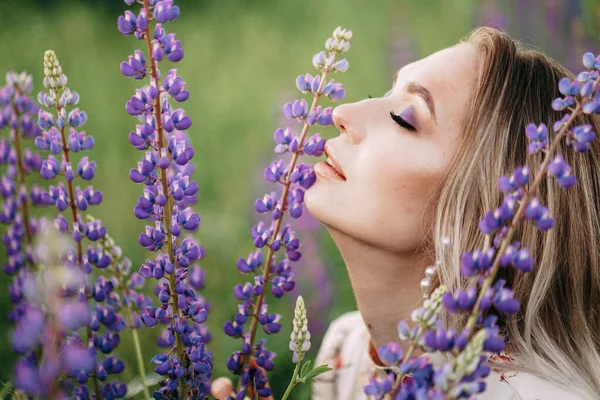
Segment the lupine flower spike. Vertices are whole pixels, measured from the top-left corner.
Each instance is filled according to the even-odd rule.
[[[311,360],[302,364],[305,354],[310,348],[310,333],[308,330],[308,321],[307,321],[305,304],[302,296],[298,296],[296,303],[294,319],[293,320],[293,328],[289,345],[290,350],[293,352],[292,361],[296,365],[290,382],[281,400],[286,400],[296,384],[301,383],[305,383],[308,379],[313,378],[332,369],[325,365],[323,365],[310,369]]]
[[[277,129],[274,133],[276,154],[291,153],[291,161],[287,165],[281,158],[273,162],[264,171],[265,180],[278,184],[282,194],[272,191],[257,199],[254,206],[258,213],[270,213],[272,220],[268,222],[260,222],[252,228],[251,233],[256,250],[238,261],[237,268],[242,274],[253,274],[252,280],[234,287],[234,294],[240,303],[234,319],[224,324],[225,334],[241,340],[241,350],[233,353],[226,364],[233,373],[241,375],[236,399],[244,399],[249,387],[256,388],[259,396],[265,397],[271,394],[263,372],[273,370],[275,354],[266,349],[264,339],[255,344],[259,324],[267,335],[276,333],[281,329],[280,314],[269,314],[265,298],[271,284],[270,292],[278,299],[295,287],[292,263],[300,259],[300,242],[290,224],[282,224],[285,213],[295,219],[301,217],[304,191],[312,185],[316,178],[311,166],[297,161],[300,155],[320,156],[324,153],[325,140],[317,133],[307,138],[310,127],[315,125],[328,126],[333,124],[331,107],[323,108],[317,105],[320,98],[325,96],[334,101],[341,100],[346,92],[341,84],[327,79],[330,73],[347,71],[348,60],[335,58],[349,50],[352,32],[338,27],[324,45],[326,50],[313,55],[313,65],[321,75],[302,74],[296,80],[296,86],[303,93],[308,93],[313,98],[310,105],[304,98],[286,103],[283,107],[284,117],[302,124],[301,133],[296,133],[289,127]],[[260,368],[250,367],[252,356]],[[279,251],[284,252],[278,262],[274,254]],[[264,257],[262,249],[267,250]],[[247,321],[251,325],[246,328]]]
[[[529,250],[513,239],[519,223],[529,220],[540,230],[547,231],[555,225],[550,211],[535,195],[540,184],[548,175],[554,177],[559,188],[569,188],[577,183],[572,168],[557,151],[561,141],[577,152],[586,152],[596,135],[591,125],[572,126],[575,118],[583,113],[600,115],[599,58],[587,52],[582,59],[588,70],[579,74],[575,80],[564,78],[557,84],[563,97],[554,100],[552,106],[556,111],[568,110],[564,117],[553,125],[553,136],[546,125],[529,124],[524,130],[529,142],[528,153],[544,152],[544,158],[535,177],[531,179],[529,166],[518,167],[510,177],[502,176],[497,185],[505,197],[500,207],[487,213],[479,224],[479,228],[491,244],[484,248],[465,252],[461,259],[461,274],[474,283],[466,289],[451,293],[442,286],[436,289],[422,307],[412,313],[413,327],[403,320],[398,324],[399,338],[412,344],[404,355],[397,343],[391,343],[379,349],[379,356],[389,367],[390,372],[382,379],[372,379],[364,390],[367,395],[380,399],[389,393],[396,399],[422,398],[441,399],[470,398],[485,390],[484,378],[491,372],[485,362],[491,353],[503,351],[505,343],[492,310],[508,315],[516,313],[520,306],[504,279],[495,279],[499,269],[514,267],[518,272],[526,273],[532,270],[533,262]],[[442,306],[450,313],[465,313],[469,315],[465,328],[460,332],[445,328],[436,317]],[[411,356],[417,347],[426,352],[440,351],[448,355],[448,361],[436,370],[426,357]]]
[[[200,217],[189,206],[195,203],[198,186],[191,176],[194,169],[190,161],[195,154],[185,130],[191,127],[192,121],[181,108],[173,109],[171,105],[185,102],[190,95],[175,68],[163,75],[159,69],[159,62],[165,58],[172,62],[180,62],[184,55],[180,41],[165,32],[164,25],[179,18],[180,10],[171,0],[145,0],[137,2],[125,0],[126,5],[141,4],[139,11],[128,10],[117,20],[117,28],[123,35],[133,35],[145,44],[145,52],[137,49],[119,67],[124,76],[139,80],[147,80],[147,85],[137,90],[125,105],[126,112],[138,118],[139,123],[129,135],[129,142],[144,155],[129,174],[130,180],[143,185],[143,192],[133,210],[135,216],[150,223],[139,236],[139,244],[157,255],[140,266],[139,273],[144,279],[150,279],[156,284],[159,302],[158,307],[147,305],[141,313],[141,321],[150,329],[160,323],[166,325],[158,344],[166,350],[152,358],[157,373],[165,377],[159,390],[153,394],[156,399],[186,398],[202,398],[209,394],[212,369],[211,355],[205,350],[205,343],[211,339],[205,325],[210,305],[196,291],[204,287],[204,272],[197,263],[204,255],[204,251],[191,236],[185,236],[185,232],[194,232],[199,227]]]
[[[124,256],[121,248],[117,246],[113,238],[107,234],[97,241],[108,264],[107,271],[111,273],[108,279],[103,276],[99,278],[93,288],[93,295],[96,301],[105,303],[105,307],[100,307],[98,315],[106,320],[106,316],[114,313],[116,319],[122,319],[118,312],[122,311],[124,323],[131,331],[137,360],[141,389],[145,399],[151,399],[146,380],[145,361],[143,357],[141,345],[137,331],[144,326],[140,317],[140,312],[152,304],[151,298],[138,292],[143,287],[145,280],[138,272],[131,273],[131,260]],[[124,365],[122,361],[111,358],[109,362],[105,361],[103,366],[104,370],[114,370],[117,365]],[[93,222],[97,220],[88,214],[86,221]]]
[[[15,389],[24,393],[41,395],[50,392],[53,386],[48,382],[32,383],[23,378],[23,372],[27,371],[38,372],[38,356],[41,352],[41,330],[45,322],[45,316],[38,304],[29,303],[24,295],[25,283],[36,276],[37,263],[33,249],[34,241],[43,224],[31,215],[32,207],[43,205],[40,188],[28,182],[28,178],[32,173],[37,174],[42,160],[39,155],[26,146],[25,139],[34,139],[41,134],[35,120],[39,108],[29,96],[32,88],[32,76],[24,73],[9,72],[6,76],[6,85],[0,88],[0,129],[6,128],[10,131],[9,138],[0,140],[0,165],[7,165],[0,181],[0,195],[3,200],[0,222],[8,225],[2,237],[6,252],[4,272],[13,277],[9,290],[9,298],[13,307],[9,314],[9,320],[16,326],[12,341],[13,350],[22,357],[16,366],[32,366],[28,369],[16,367]]]
[[[91,186],[84,188],[76,186],[77,182],[85,183],[94,178],[97,164],[86,156],[80,157],[78,164],[74,165],[73,156],[82,151],[90,151],[94,145],[94,139],[81,130],[87,119],[87,114],[79,108],[68,109],[79,104],[79,95],[67,87],[67,78],[54,52],[48,49],[44,56],[44,90],[38,96],[38,100],[43,107],[38,113],[38,124],[42,131],[35,141],[36,146],[51,153],[41,164],[40,173],[47,180],[58,179],[58,184],[41,195],[46,205],[55,205],[59,213],[53,224],[60,232],[70,234],[77,248],[67,252],[64,262],[66,268],[83,273],[79,286],[74,286],[66,291],[65,297],[73,299],[61,307],[59,313],[71,332],[83,327],[86,335],[85,341],[76,334],[63,338],[67,342],[80,342],[87,347],[93,362],[84,369],[67,371],[67,376],[77,383],[72,392],[74,397],[85,399],[92,393],[98,398],[123,398],[127,391],[127,386],[115,380],[107,383],[108,375],[121,373],[125,367],[123,361],[109,354],[119,345],[121,331],[125,328],[124,318],[119,314],[121,297],[114,289],[113,283],[102,276],[91,282],[89,280],[94,268],[104,270],[113,263],[112,256],[98,243],[106,236],[106,229],[99,220],[84,220],[80,212],[88,210],[90,205],[99,205],[103,198],[102,193]],[[92,243],[84,250],[84,239]],[[62,215],[64,210],[70,217]]]
[[[40,262],[35,273],[27,272],[24,277],[23,290],[22,294],[26,308],[21,320],[14,333],[13,344],[16,352],[26,354],[15,366],[15,386],[24,398],[67,398],[67,387],[73,388],[72,398],[80,399],[82,392],[74,385],[64,385],[70,379],[85,382],[88,378],[88,373],[94,369],[94,349],[81,340],[76,330],[86,324],[90,317],[87,306],[81,297],[65,296],[65,292],[76,290],[86,282],[85,274],[79,269],[64,263],[66,253],[71,251],[72,245],[67,237],[46,224],[37,236],[34,258]],[[85,398],[90,398],[86,393]]]

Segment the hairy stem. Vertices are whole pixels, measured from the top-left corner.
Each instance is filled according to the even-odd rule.
[[[72,181],[67,181],[67,185],[69,198],[69,206],[71,209],[73,221],[74,226],[78,221],[78,215],[77,206],[75,202],[75,197],[74,193],[73,185]],[[70,163],[70,155],[69,157],[70,150],[67,144],[67,140],[64,125],[60,130],[62,142],[62,148],[66,163]],[[77,263],[80,267],[82,264],[82,246],[81,241],[77,241]],[[60,115],[62,108],[59,104],[57,108],[58,115]],[[56,93],[56,99],[59,98],[57,90]]]
[[[163,210],[162,222],[165,230],[166,238],[167,252],[171,263],[178,269],[177,261],[175,260],[173,248],[173,237],[170,229],[170,225],[174,203],[172,197],[169,193],[169,188],[167,178],[167,170],[160,169],[160,180],[164,193],[167,197],[167,203]],[[162,124],[160,101],[160,89],[159,94],[154,100],[153,109],[155,116],[157,135],[157,149],[159,155],[165,147],[165,137]],[[144,32],[144,36],[151,68],[151,76],[158,88],[159,86],[159,77],[155,59],[153,58],[152,51],[150,24],[148,24]],[[169,280],[172,311],[174,323],[179,316],[179,309],[177,299],[177,293],[175,292],[176,280],[175,273],[169,275]],[[183,343],[180,334],[175,332],[176,338],[175,349],[180,361],[185,364]],[[183,377],[179,381],[181,391],[180,396],[184,397],[185,389],[185,383]],[[148,0],[143,0],[143,6],[146,11],[147,15],[151,15],[150,8]]]
[[[271,261],[275,252],[269,246],[264,264],[264,268],[262,277],[265,283],[265,287],[261,294],[257,297],[253,313],[253,317],[250,329],[250,346],[253,346],[258,326],[258,318],[267,290],[267,286],[270,281]],[[281,216],[277,221],[269,243],[273,243],[276,239],[282,224],[283,218],[287,205],[287,198],[290,186],[290,178],[300,154],[296,151],[293,155],[289,165],[281,198],[282,207]],[[325,81],[327,76],[327,72],[323,72],[321,76],[320,86],[314,96],[313,101],[307,115],[316,107],[319,98],[322,90],[325,85]],[[310,126],[307,122],[305,122],[299,140],[299,147],[301,147],[304,141]],[[248,357],[244,357],[242,371],[249,361]],[[238,389],[242,386],[240,381]]]
[[[300,368],[300,363],[301,365],[300,359],[298,363],[297,362],[293,373],[292,378],[281,400],[286,400],[291,392],[292,390],[298,382],[298,375]]]

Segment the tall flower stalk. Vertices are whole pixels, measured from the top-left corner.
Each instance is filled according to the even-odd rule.
[[[10,276],[14,277],[9,287],[9,297],[13,307],[9,315],[9,320],[16,326],[12,341],[13,350],[22,357],[19,362],[36,366],[43,353],[39,333],[31,326],[45,318],[38,307],[28,304],[24,295],[25,285],[29,273],[35,274],[37,266],[33,249],[33,242],[42,224],[35,218],[31,216],[30,207],[43,205],[40,188],[27,181],[28,175],[39,172],[41,161],[40,155],[25,147],[25,139],[33,139],[41,133],[35,122],[38,110],[37,104],[29,97],[32,87],[32,78],[30,74],[10,72],[6,76],[6,85],[0,88],[0,129],[7,127],[10,131],[9,138],[0,140],[0,165],[8,165],[0,181],[0,196],[4,199],[0,216],[0,222],[9,225],[2,237],[6,252],[6,260],[3,270]],[[15,385],[17,390],[27,390],[27,383],[20,379]]]
[[[277,129],[273,135],[276,143],[275,152],[279,154],[289,152],[293,154],[288,165],[281,159],[274,161],[263,173],[267,181],[281,185],[281,196],[271,191],[255,201],[255,210],[259,213],[271,213],[273,221],[268,225],[261,221],[253,227],[251,232],[256,250],[238,261],[237,268],[241,273],[253,276],[252,283],[238,284],[234,289],[235,296],[241,302],[234,320],[224,323],[225,334],[242,340],[242,350],[234,352],[227,362],[227,366],[233,373],[241,375],[238,387],[237,398],[243,398],[249,387],[261,398],[271,394],[264,371],[273,370],[275,353],[268,351],[264,339],[255,344],[258,326],[262,326],[266,334],[277,333],[281,327],[279,314],[269,314],[265,296],[271,283],[271,293],[278,299],[295,287],[291,263],[300,259],[300,242],[289,224],[283,224],[284,215],[288,213],[293,218],[301,217],[304,191],[314,183],[316,176],[309,165],[298,162],[300,155],[320,156],[324,152],[325,140],[317,133],[307,139],[309,128],[316,124],[323,126],[333,125],[331,106],[324,109],[316,104],[322,96],[328,97],[333,101],[341,100],[345,93],[341,84],[327,79],[329,74],[347,70],[348,64],[346,59],[335,60],[337,56],[349,51],[352,32],[338,27],[325,43],[326,51],[318,52],[313,58],[313,64],[320,74],[314,77],[310,74],[300,75],[295,82],[299,90],[312,96],[310,107],[305,99],[292,101],[284,105],[283,113],[286,118],[300,122],[302,126],[301,132],[297,134],[290,127]],[[285,250],[285,255],[277,264],[275,253],[280,250]],[[262,248],[267,248],[263,263]],[[250,318],[250,326],[246,332],[245,325]],[[252,357],[257,363],[251,362]]]
[[[61,233],[69,233],[74,241],[76,249],[69,251],[63,261],[67,268],[79,270],[84,275],[78,287],[71,287],[62,295],[73,300],[58,309],[61,315],[68,315],[70,320],[63,338],[65,342],[82,342],[93,356],[94,362],[86,370],[69,370],[67,375],[80,385],[73,390],[73,395],[85,398],[93,391],[97,399],[125,397],[127,387],[117,381],[102,384],[110,374],[118,374],[125,368],[124,363],[113,355],[101,358],[100,354],[109,354],[117,347],[120,340],[119,333],[126,327],[123,318],[119,313],[120,304],[111,284],[102,276],[91,284],[88,276],[92,274],[94,267],[103,270],[111,264],[111,256],[93,244],[106,235],[106,229],[99,220],[84,222],[80,211],[86,211],[90,205],[98,205],[102,200],[102,193],[91,186],[82,189],[74,184],[75,180],[90,181],[95,175],[97,164],[86,156],[82,156],[74,169],[73,154],[93,149],[94,140],[79,129],[87,122],[87,114],[77,107],[68,112],[66,108],[78,105],[79,95],[67,87],[67,79],[54,52],[49,49],[44,56],[44,86],[47,91],[39,92],[38,101],[48,110],[40,109],[38,116],[38,124],[42,131],[34,143],[41,150],[48,150],[51,154],[41,164],[40,172],[43,178],[49,180],[60,177],[58,185],[50,187],[48,192],[43,193],[42,198],[47,205],[55,205],[60,213],[53,222]],[[76,333],[70,336],[65,333],[84,327],[87,337],[83,342]],[[86,237],[91,243],[84,253],[83,241]],[[71,225],[62,212],[70,209]],[[60,155],[60,163],[53,155]],[[85,386],[91,378],[90,388]]]
[[[47,225],[38,233],[37,248],[35,259],[39,261],[34,272],[30,269],[24,271],[23,296],[23,316],[15,330],[13,343],[16,351],[26,355],[16,363],[14,382],[20,396],[28,397],[56,399],[65,398],[67,394],[66,377],[76,378],[83,371],[91,371],[94,361],[94,355],[80,339],[76,332],[89,318],[89,314],[80,311],[80,299],[64,295],[70,291],[75,291],[86,281],[85,274],[75,266],[64,263],[64,253],[68,251],[67,238]]]
[[[544,152],[544,158],[534,179],[530,183],[530,167],[518,167],[510,177],[504,176],[499,179],[498,186],[505,196],[501,206],[485,215],[479,224],[479,229],[486,237],[486,245],[483,249],[464,253],[461,258],[461,275],[473,282],[467,289],[451,293],[443,286],[437,288],[423,306],[412,313],[413,326],[402,320],[398,326],[400,338],[412,344],[404,355],[398,343],[393,342],[378,349],[381,360],[393,367],[383,380],[371,379],[364,392],[379,399],[392,392],[397,400],[422,396],[433,399],[468,398],[484,391],[486,387],[483,380],[491,371],[485,363],[489,354],[503,351],[505,342],[496,323],[498,317],[490,311],[492,306],[505,315],[516,314],[520,305],[503,279],[495,279],[500,268],[514,267],[520,273],[530,272],[534,265],[530,252],[513,238],[522,221],[531,221],[540,231],[547,231],[555,225],[549,211],[535,195],[542,180],[550,176],[555,178],[559,187],[568,188],[576,184],[572,169],[557,151],[562,142],[577,152],[586,152],[596,135],[591,124],[573,126],[576,118],[582,114],[600,114],[600,58],[586,52],[582,61],[588,70],[579,74],[574,81],[564,77],[557,85],[563,97],[555,99],[551,106],[557,111],[569,111],[553,125],[554,134],[552,138],[545,124],[529,124],[524,131],[529,140],[528,153]],[[463,332],[444,328],[438,318],[443,306],[449,313],[467,313],[469,317]],[[449,361],[437,369],[424,357],[412,356],[416,349],[428,352],[440,351],[448,356]]]
[[[311,361],[308,361],[302,364],[306,353],[310,349],[311,343],[310,344],[311,334],[308,329],[307,311],[302,296],[298,296],[295,309],[293,323],[293,329],[290,338],[289,348],[293,353],[292,360],[295,366],[290,382],[281,400],[286,400],[295,386],[299,383],[305,383],[308,379],[313,378],[332,369],[326,365],[323,365],[310,369]]]
[[[27,176],[39,170],[41,163],[41,157],[24,146],[24,139],[35,139],[41,132],[35,121],[39,107],[29,97],[32,87],[32,76],[25,73],[18,74],[10,71],[6,76],[6,85],[0,88],[0,129],[6,127],[10,129],[9,140],[3,139],[0,143],[0,165],[8,165],[0,181],[0,196],[4,199],[2,210],[0,214],[0,222],[10,225],[2,237],[6,250],[7,260],[4,266],[4,271],[15,278],[11,291],[11,299],[18,309],[17,303],[22,299],[18,294],[21,290],[19,286],[22,279],[19,275],[20,271],[27,266],[33,268],[35,264],[32,243],[39,226],[38,220],[30,215],[30,206],[42,206],[41,189],[35,185],[27,182]],[[19,312],[17,308],[11,318],[15,323]]]
[[[197,183],[191,180],[193,149],[185,132],[193,122],[181,109],[171,110],[170,100],[179,103],[186,101],[189,95],[184,82],[173,68],[163,77],[157,64],[165,58],[172,62],[179,62],[185,54],[174,34],[166,34],[162,24],[178,19],[180,12],[171,0],[143,0],[137,15],[128,9],[118,20],[117,27],[122,34],[134,36],[145,43],[146,51],[137,50],[119,67],[124,75],[139,80],[149,79],[148,86],[137,90],[124,107],[130,115],[138,117],[140,123],[129,135],[129,142],[137,149],[145,152],[143,158],[129,175],[133,182],[144,185],[143,193],[134,208],[134,214],[139,219],[153,221],[153,226],[146,226],[145,232],[140,234],[139,243],[151,252],[159,252],[155,259],[149,259],[139,268],[143,278],[159,280],[158,296],[161,303],[159,307],[147,306],[140,316],[145,325],[151,328],[160,322],[168,325],[158,344],[171,350],[153,357],[157,373],[167,377],[158,393],[153,394],[157,398],[197,398],[209,394],[212,360],[203,347],[210,337],[205,326],[209,305],[194,291],[204,287],[204,273],[194,262],[202,258],[204,251],[190,236],[182,238],[183,231],[193,232],[199,227],[200,217],[188,206],[196,202]],[[133,5],[136,1],[126,0],[126,5]]]
[[[3,175],[0,194],[4,199],[4,203],[0,217],[0,222],[11,225],[3,239],[7,252],[7,263],[4,267],[5,272],[10,275],[14,275],[27,264],[32,265],[32,257],[31,246],[37,226],[37,221],[30,217],[30,207],[42,205],[39,188],[33,185],[28,186],[26,180],[28,175],[39,170],[41,161],[40,156],[24,146],[23,139],[35,139],[41,132],[35,123],[38,107],[29,97],[32,87],[32,76],[25,73],[18,74],[10,71],[6,76],[6,85],[0,89],[0,128],[9,127],[10,131],[10,141],[3,139],[0,143],[0,165],[8,164],[7,172]]]
[[[126,283],[126,278],[130,275],[131,269],[131,261],[123,255],[121,248],[115,244],[114,239],[107,234],[102,238],[98,240],[99,244],[105,254],[111,258],[110,267],[111,276],[110,283],[102,279],[98,279],[95,294],[99,297],[105,297],[107,293],[102,289],[106,286],[105,282],[113,287],[109,293],[116,301],[112,304],[123,304],[122,308],[128,327],[131,331],[142,390],[145,399],[150,400],[150,395],[146,379],[145,362],[139,337],[138,330],[143,326],[139,313],[144,308],[152,304],[152,300],[148,297],[138,292],[144,285],[144,278],[136,272],[132,274]],[[90,223],[96,220],[88,214],[87,219]],[[122,298],[118,298],[115,292],[116,290]]]

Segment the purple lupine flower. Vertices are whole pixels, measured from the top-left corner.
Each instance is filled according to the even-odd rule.
[[[181,44],[174,35],[165,33],[163,24],[177,19],[181,11],[171,0],[146,0],[137,14],[129,9],[117,21],[118,30],[125,35],[133,34],[137,39],[145,41],[152,54],[137,50],[119,67],[124,76],[138,80],[149,79],[148,86],[138,89],[124,106],[129,115],[138,116],[141,123],[128,135],[129,142],[137,149],[145,152],[141,161],[129,172],[130,180],[145,186],[133,210],[135,217],[151,222],[139,236],[139,243],[150,251],[162,250],[154,259],[149,259],[139,267],[139,278],[159,280],[157,295],[161,305],[155,308],[148,303],[141,312],[141,320],[149,329],[159,323],[167,325],[160,338],[159,344],[172,350],[153,358],[153,362],[157,364],[156,372],[166,377],[154,398],[184,397],[182,391],[194,397],[207,396],[212,368],[212,359],[203,347],[210,338],[205,326],[210,305],[194,291],[204,287],[204,271],[194,263],[203,257],[204,251],[192,238],[183,236],[185,231],[192,232],[199,228],[200,218],[189,206],[195,203],[198,186],[191,178],[194,151],[189,139],[184,131],[192,127],[192,120],[182,108],[171,110],[170,99],[180,104],[186,101],[190,94],[176,69],[172,69],[162,78],[157,64],[166,56],[172,63],[183,59]]]
[[[234,294],[239,301],[238,312],[232,321],[227,321],[224,326],[225,333],[229,336],[242,339],[242,351],[234,352],[227,362],[227,366],[233,373],[241,375],[240,386],[236,398],[243,398],[247,393],[247,386],[253,376],[263,373],[250,365],[250,358],[253,353],[257,364],[268,370],[275,366],[270,360],[267,368],[260,364],[265,362],[262,354],[266,352],[264,340],[255,345],[257,325],[262,325],[266,334],[277,333],[281,327],[279,314],[268,314],[264,297],[268,290],[267,285],[271,283],[271,293],[278,299],[295,286],[291,263],[301,259],[300,243],[290,225],[280,223],[287,213],[293,218],[299,218],[303,212],[304,189],[309,188],[315,181],[314,173],[309,165],[296,162],[297,156],[304,154],[318,156],[324,153],[325,140],[317,133],[308,140],[306,135],[309,127],[317,123],[326,126],[332,123],[332,109],[315,105],[310,106],[305,98],[285,103],[282,114],[287,118],[296,120],[304,124],[303,134],[297,134],[289,127],[278,129],[273,133],[276,154],[295,153],[293,160],[289,165],[283,159],[277,160],[264,170],[264,177],[267,182],[283,185],[286,198],[277,192],[269,192],[254,202],[255,211],[260,214],[269,212],[272,218],[270,222],[259,222],[252,228],[251,233],[254,245],[258,250],[250,253],[250,257],[239,259],[237,266],[241,273],[261,273],[253,277],[253,282],[235,286]],[[327,52],[316,54],[314,63],[321,75],[315,76],[308,74],[300,75],[296,80],[296,86],[302,93],[310,93],[315,100],[325,95],[334,101],[342,99],[345,93],[341,84],[325,80],[330,73],[344,71],[349,67],[346,60],[335,60],[336,56],[348,51],[351,32],[338,28],[327,42]],[[274,259],[274,253],[282,249],[286,252],[278,264]],[[267,250],[266,262],[263,258],[262,248]],[[244,326],[250,320],[250,328]],[[257,391],[262,395],[257,382]]]
[[[9,139],[0,140],[0,165],[6,165],[6,169],[0,180],[0,195],[3,200],[0,222],[8,225],[2,236],[6,254],[3,270],[14,278],[9,286],[9,298],[13,306],[8,318],[15,326],[11,342],[13,350],[22,357],[15,366],[15,387],[28,394],[44,396],[53,384],[39,376],[39,365],[32,355],[43,348],[46,341],[46,317],[40,304],[31,302],[27,295],[27,287],[34,287],[28,282],[35,282],[37,274],[37,257],[33,248],[33,243],[45,223],[32,215],[32,208],[45,205],[39,195],[40,189],[28,182],[28,176],[41,168],[41,157],[26,147],[25,139],[39,140],[41,132],[36,123],[38,107],[30,97],[32,86],[32,78],[29,74],[9,72],[6,76],[6,85],[0,88],[0,129],[6,127],[10,130]],[[48,377],[53,375],[48,363],[52,360],[50,356],[46,362]]]
[[[527,137],[530,141],[528,149],[529,154],[534,154],[541,150],[546,149],[548,145],[548,130],[546,125],[543,123],[538,126],[531,124],[527,125],[525,132]]]
[[[90,204],[95,205],[100,203],[102,199],[101,192],[95,191],[91,186],[84,190],[73,185],[74,179],[78,177],[84,180],[90,180],[94,177],[96,170],[96,163],[86,156],[82,157],[75,171],[70,161],[71,146],[75,147],[73,151],[92,150],[94,143],[93,138],[76,129],[84,125],[87,120],[87,114],[78,108],[73,109],[67,114],[66,107],[77,105],[80,96],[66,87],[67,79],[53,51],[47,51],[44,56],[44,65],[46,76],[43,83],[48,92],[41,92],[38,98],[44,107],[50,104],[56,111],[56,116],[46,110],[39,110],[38,123],[43,132],[36,140],[36,144],[40,150],[49,150],[54,154],[62,153],[60,165],[57,159],[51,155],[46,160],[42,162],[40,172],[45,179],[52,179],[60,175],[65,176],[66,186],[61,181],[57,187],[51,186],[49,191],[42,196],[46,204],[55,204],[60,213],[70,206],[72,212],[73,236],[79,236],[82,230],[78,226],[82,224],[79,210],[85,211]],[[81,266],[83,253],[80,240],[77,240],[77,264]],[[66,132],[66,126],[70,126],[68,139]]]
[[[485,251],[476,250],[474,253],[466,252],[462,254],[461,261],[461,273],[465,276],[469,277],[474,275],[480,273],[487,271],[491,267],[494,257],[496,251],[492,248]]]
[[[134,55],[130,56],[128,62],[123,61],[120,66],[120,70],[122,74],[128,77],[132,77],[136,79],[142,79],[146,76],[147,72],[146,63],[143,53],[139,50],[135,50]],[[125,17],[122,16],[119,18],[125,20]],[[126,11],[126,16],[128,12],[130,13],[132,12]]]
[[[121,362],[112,358],[103,358],[100,354],[110,354],[119,343],[119,332],[125,328],[125,321],[119,312],[125,299],[116,293],[115,285],[106,283],[102,275],[94,282],[87,282],[87,276],[93,272],[93,266],[103,271],[112,263],[119,268],[112,254],[99,242],[106,238],[106,229],[99,220],[84,222],[80,212],[87,210],[90,205],[98,205],[103,199],[102,193],[89,186],[84,189],[74,185],[77,178],[88,181],[94,178],[97,164],[84,155],[75,168],[70,161],[71,152],[89,151],[94,147],[94,139],[78,129],[87,122],[87,114],[76,107],[67,113],[67,107],[77,106],[79,95],[66,87],[67,80],[53,51],[46,51],[44,59],[45,76],[44,85],[48,92],[42,92],[38,97],[43,106],[55,109],[55,114],[45,110],[39,112],[38,122],[43,134],[35,141],[40,150],[49,150],[55,154],[61,153],[61,162],[51,156],[40,164],[40,172],[47,180],[61,175],[65,179],[40,196],[46,205],[54,204],[60,212],[70,209],[71,227],[64,216],[59,216],[54,222],[61,232],[71,234],[77,248],[68,252],[64,262],[72,268],[83,272],[84,280],[77,285],[71,285],[63,296],[62,304],[56,313],[56,320],[63,331],[70,332],[86,326],[86,339],[92,359],[90,367],[74,367],[72,363],[65,372],[77,383],[73,393],[95,393],[96,397],[106,396],[114,398],[124,397],[126,387],[117,381],[101,384],[109,374],[119,373]],[[84,238],[95,244],[88,247],[87,252],[82,251]],[[66,336],[65,341],[80,340],[75,336]]]
[[[399,343],[395,342],[389,342],[388,344],[380,347],[378,351],[378,354],[381,360],[386,363],[392,365],[396,365],[400,361],[401,361],[403,357],[403,353]]]
[[[559,153],[551,162],[548,167],[548,171],[557,179],[558,183],[561,188],[567,188],[573,186],[576,182],[575,176],[571,174],[572,169],[565,161]],[[586,145],[589,146],[589,143]]]
[[[542,230],[546,230],[551,229],[554,225],[554,219],[550,215],[550,211],[548,208],[541,205],[538,198],[534,197],[527,205],[524,213],[526,218],[535,222],[538,229]]]
[[[369,378],[369,384],[364,387],[364,393],[369,396],[374,396],[378,399],[383,399],[386,394],[391,393],[394,385],[395,378],[391,373],[381,380],[374,378]]]
[[[588,150],[591,142],[594,140],[596,135],[591,125],[588,124],[574,127],[566,139],[566,144],[574,148],[578,152],[584,152]],[[591,81],[587,83],[593,83]]]

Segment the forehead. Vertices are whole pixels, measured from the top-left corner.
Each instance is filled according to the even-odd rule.
[[[400,69],[397,74],[396,85],[400,88],[407,82],[415,82],[427,88],[431,92],[439,117],[437,122],[442,122],[447,116],[455,119],[459,113],[461,116],[474,89],[476,77],[476,66],[478,58],[475,47],[468,43],[461,43],[454,46],[441,50],[422,59],[409,64]]]
[[[465,81],[474,80],[476,73],[477,52],[474,46],[468,43],[461,43],[454,46],[440,50],[422,59],[406,65],[399,70],[397,74],[398,80],[405,78],[415,79],[419,78],[421,84],[442,80],[455,81]]]

